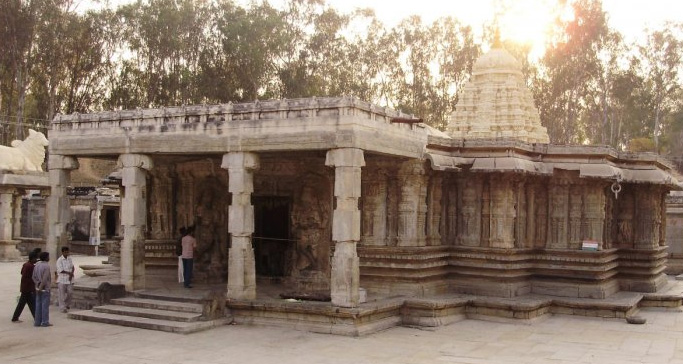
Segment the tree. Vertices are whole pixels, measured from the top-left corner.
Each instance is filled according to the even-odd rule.
[[[674,24],[670,23],[661,30],[648,32],[646,44],[639,47],[639,53],[642,60],[642,72],[645,77],[645,86],[652,98],[652,120],[653,124],[652,135],[656,151],[660,151],[660,137],[666,126],[661,125],[665,119],[673,110],[678,99],[680,87],[678,76],[683,54],[683,41],[676,37],[674,30],[683,31],[683,24]]]

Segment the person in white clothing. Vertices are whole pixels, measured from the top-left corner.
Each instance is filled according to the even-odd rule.
[[[70,256],[69,255],[69,247],[62,247],[61,251],[62,255],[58,259],[56,263],[56,270],[58,289],[58,294],[59,308],[62,313],[66,313],[70,308],[72,301],[73,286],[74,270],[74,266]]]

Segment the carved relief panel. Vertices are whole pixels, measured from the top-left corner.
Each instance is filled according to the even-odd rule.
[[[531,240],[527,238],[527,231],[529,208],[529,200],[527,197],[526,181],[524,179],[514,182],[514,192],[515,196],[514,198],[516,215],[515,224],[515,248],[527,248],[531,246]]]
[[[569,186],[567,182],[555,180],[551,182],[548,194],[548,214],[549,218],[548,225],[548,239],[547,248],[554,249],[567,249],[569,242],[569,234],[568,229],[569,223],[568,219],[569,215]]]
[[[533,218],[533,229],[530,231],[533,237],[534,247],[539,248],[544,248],[547,246],[548,238],[548,213],[549,209],[548,196],[549,189],[547,183],[538,183],[531,186],[529,190],[533,192]]]
[[[584,240],[589,240],[603,242],[604,231],[606,211],[606,199],[604,185],[599,182],[595,181],[585,185],[584,189],[583,218],[583,231],[582,235]]]
[[[458,236],[457,241],[458,245],[467,246],[480,246],[481,236],[481,199],[483,187],[483,182],[479,176],[469,175],[460,177],[457,181],[458,187],[457,191],[459,204],[457,209],[458,221]]]
[[[400,194],[398,208],[398,246],[422,246],[426,245],[426,238],[425,233],[427,204],[426,206],[427,185],[425,175],[424,163],[421,161],[413,160],[402,163],[399,173],[400,189]]]
[[[638,188],[635,193],[635,203],[636,219],[634,235],[635,239],[635,249],[652,249],[660,245],[660,237],[662,218],[662,201],[660,188],[655,186],[637,186]]]
[[[150,239],[172,239],[176,237],[177,226],[174,222],[175,218],[175,208],[174,183],[175,175],[173,166],[157,164],[150,172],[150,179],[148,183],[149,195],[150,197],[148,210],[150,226]]]
[[[569,236],[568,249],[575,250],[580,249],[582,241],[582,231],[583,225],[582,221],[583,199],[583,191],[584,187],[583,184],[573,184],[569,186],[569,229]]]
[[[218,161],[209,159],[176,164],[177,177],[175,213],[178,227],[185,227],[194,226],[197,243],[197,249],[195,253],[195,270],[198,280],[217,282],[224,281],[227,276],[228,244],[228,207],[230,203],[230,195],[228,191],[228,176],[227,171],[220,168]],[[175,231],[173,237],[180,237]]]
[[[362,189],[360,202],[361,208],[361,244],[366,245],[386,245],[387,199],[387,176],[385,171],[379,170],[369,162],[367,172],[363,174],[362,183]]]
[[[441,232],[443,185],[443,178],[441,172],[433,172],[429,180],[427,198],[427,245],[435,246],[436,245],[441,245]]]
[[[455,246],[458,232],[458,214],[457,216],[458,193],[457,184],[455,179],[452,174],[448,175],[444,187],[445,191],[444,192],[444,214],[445,218],[443,219],[444,229],[446,236],[446,243]]]
[[[616,220],[612,229],[614,241],[618,248],[634,248],[634,230],[633,221],[635,217],[635,196],[631,188],[623,188],[617,201],[615,201],[616,207],[614,214]]]
[[[513,248],[515,240],[515,220],[516,216],[515,205],[515,198],[516,196],[514,187],[516,183],[513,180],[512,176],[501,174],[491,175],[490,182],[491,207],[490,230],[490,235],[489,246],[499,248]]]

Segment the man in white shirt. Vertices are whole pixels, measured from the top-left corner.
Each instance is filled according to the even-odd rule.
[[[69,255],[69,248],[63,246],[61,250],[62,254],[58,259],[56,263],[58,291],[59,308],[62,313],[66,313],[70,308],[72,300],[73,287],[74,267],[73,263]]]

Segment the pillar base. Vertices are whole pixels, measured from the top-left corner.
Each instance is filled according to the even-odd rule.
[[[17,245],[21,241],[13,240],[8,240],[10,241],[4,240],[6,241],[0,241],[0,262],[11,262],[22,261],[21,252],[17,249]]]
[[[356,242],[337,242],[335,245],[335,251],[332,260],[331,283],[331,300],[333,305],[337,306],[350,308],[358,306],[360,302],[359,291],[359,258],[356,252]]]
[[[252,300],[256,298],[256,286],[255,263],[254,251],[251,245],[250,237],[237,237],[233,236],[232,246],[229,250],[229,266],[227,292],[227,298],[237,300]]]

